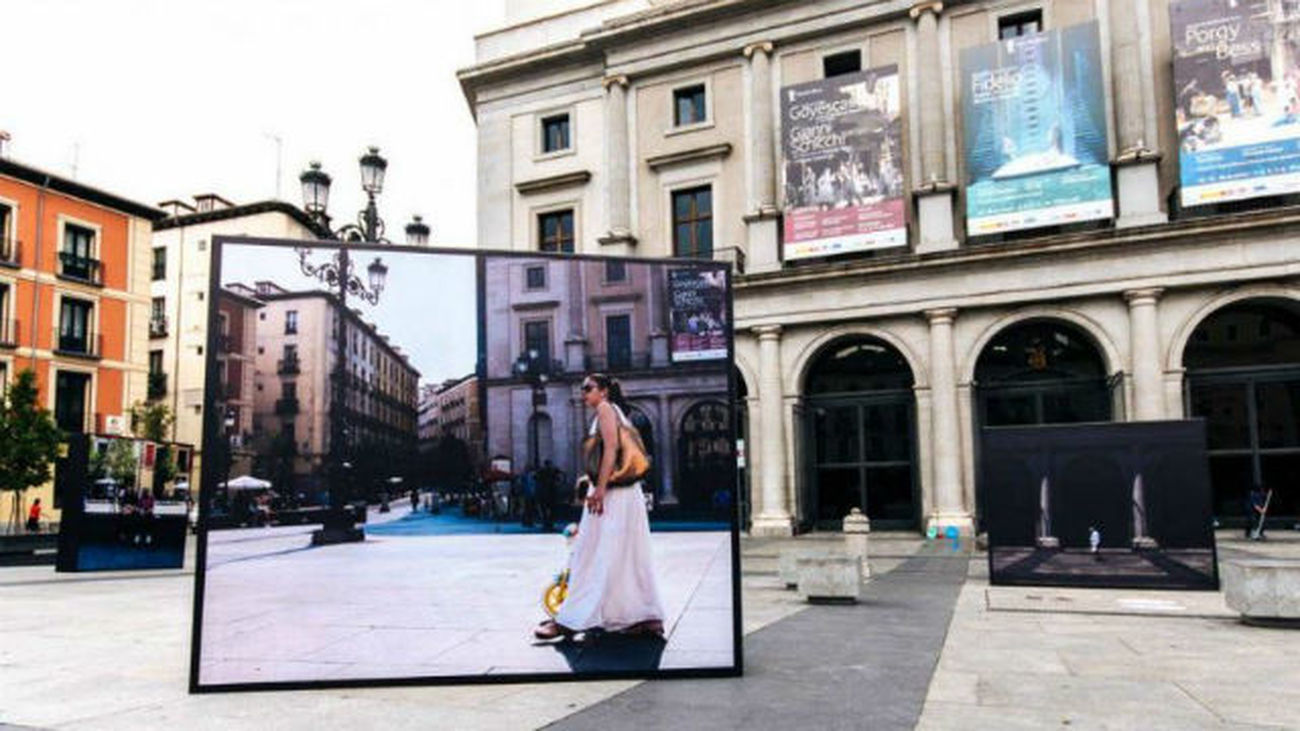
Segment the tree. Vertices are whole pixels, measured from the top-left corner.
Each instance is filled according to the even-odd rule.
[[[134,486],[135,477],[138,465],[133,441],[126,439],[112,439],[105,460],[105,465],[108,476],[124,486]]]
[[[152,488],[156,496],[160,496],[165,486],[176,479],[176,469],[171,447],[167,442],[168,432],[174,422],[174,417],[167,405],[159,402],[136,402],[131,411],[133,432],[149,441],[161,444],[155,457],[153,483]]]
[[[0,492],[12,493],[11,529],[16,532],[22,523],[24,509],[23,498],[27,489],[39,486],[50,480],[54,462],[58,455],[62,436],[49,411],[39,406],[35,373],[28,368],[18,373],[5,398],[0,398],[0,467]]]

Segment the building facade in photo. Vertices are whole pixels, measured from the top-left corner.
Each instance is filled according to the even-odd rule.
[[[164,216],[164,212],[6,158],[0,158],[0,389],[6,389],[18,372],[29,368],[35,372],[42,404],[52,411],[60,429],[71,434],[129,436],[131,408],[147,400],[148,256],[152,222]],[[59,507],[51,484],[27,494],[28,501],[38,497],[52,510]],[[0,512],[8,516],[10,495],[0,496]]]
[[[485,377],[487,456],[508,456],[517,471],[550,461],[572,479],[580,473],[580,447],[593,415],[583,403],[580,387],[586,373],[603,372],[618,378],[631,409],[628,417],[636,424],[655,463],[650,480],[659,503],[706,511],[713,503],[716,491],[735,488],[711,474],[719,452],[718,439],[729,430],[726,374],[706,360],[673,365],[669,341],[669,291],[666,267],[643,264],[572,259],[493,257],[486,262]]]
[[[1227,3],[1198,0],[995,0],[888,2],[621,1],[596,3],[513,2],[507,26],[476,37],[477,63],[458,74],[479,133],[478,239],[483,247],[652,257],[685,256],[725,260],[734,264],[736,354],[752,533],[769,535],[835,525],[857,505],[880,527],[980,529],[981,497],[976,488],[981,430],[988,426],[1206,418],[1215,514],[1240,521],[1251,485],[1273,489],[1275,515],[1300,516],[1300,249],[1300,171],[1289,162],[1300,137],[1294,114],[1300,70],[1296,4],[1279,0]],[[1251,40],[1231,55],[1218,52],[1216,29],[1230,24]]]
[[[193,447],[193,485],[201,489],[203,424],[205,419],[204,392],[207,369],[208,316],[211,281],[211,239],[218,235],[240,235],[307,240],[328,238],[330,232],[296,206],[279,200],[236,205],[215,194],[194,195],[192,202],[172,200],[158,204],[168,215],[155,223],[149,265],[149,399],[165,404],[175,417],[172,440]],[[222,432],[235,437],[240,449],[248,448],[243,436],[251,430],[251,394],[253,386],[240,393],[238,428],[231,434],[223,413],[213,417],[222,419]],[[231,304],[240,301],[232,293]],[[251,376],[251,366],[244,377]]]
[[[374,457],[416,454],[419,374],[399,348],[354,310],[340,310],[333,295],[320,291],[290,291],[270,282],[257,282],[252,285],[232,285],[227,288],[263,304],[257,311],[255,377],[253,400],[252,438],[258,454],[289,457],[296,489],[310,495],[325,489],[325,468],[332,446],[332,386],[337,356],[337,337],[345,339],[348,357],[344,365],[346,402],[342,406],[347,444],[337,448]]]
[[[254,466],[254,447],[253,430],[257,376],[257,337],[258,315],[263,303],[255,298],[227,289],[217,291],[218,326],[217,349],[216,357],[219,371],[216,404],[220,411],[216,416],[221,419],[221,436],[229,450],[225,456],[229,460],[222,471],[230,477],[252,474]]]

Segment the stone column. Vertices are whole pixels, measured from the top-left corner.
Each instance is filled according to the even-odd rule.
[[[1108,4],[1109,23],[1111,83],[1118,154],[1115,161],[1117,188],[1117,228],[1164,223],[1168,218],[1162,210],[1158,174],[1159,153],[1147,145],[1146,125],[1142,78],[1142,63],[1150,64],[1152,59],[1142,57],[1139,19],[1139,13],[1147,14],[1148,4],[1139,0],[1111,0]]]
[[[625,75],[606,77],[602,82],[605,90],[606,189],[607,218],[609,225],[607,233],[598,239],[603,249],[602,253],[628,255],[636,241],[630,229],[631,213],[627,87],[629,82]]]
[[[947,179],[946,142],[946,121],[943,110],[942,66],[937,27],[939,15],[945,6],[937,0],[928,0],[911,7],[910,16],[917,24],[917,56],[911,64],[918,76],[919,98],[913,106],[919,109],[919,115],[922,179],[914,184],[914,194],[917,198],[919,237],[915,248],[918,253],[957,248],[953,218],[953,199],[954,187]]]
[[[964,504],[961,471],[961,451],[956,382],[956,368],[952,330],[956,309],[946,308],[926,311],[930,329],[930,366],[932,425],[931,447],[933,460],[934,510],[927,522],[941,529],[955,525],[965,534],[970,535],[973,527],[971,516]]]
[[[1131,371],[1133,380],[1134,406],[1130,420],[1141,421],[1165,419],[1163,404],[1165,396],[1160,359],[1160,339],[1158,321],[1158,300],[1162,292],[1158,287],[1126,291],[1124,295],[1129,307]]]
[[[749,65],[749,108],[746,113],[750,124],[746,150],[749,157],[750,183],[750,198],[744,218],[747,228],[747,236],[744,269],[752,272],[771,271],[780,268],[779,240],[777,229],[779,218],[775,189],[776,177],[771,58],[774,48],[772,42],[762,41],[745,46],[742,52]]]
[[[761,471],[759,475],[760,497],[752,519],[751,536],[787,536],[793,533],[792,521],[785,499],[786,454],[785,450],[780,339],[782,328],[778,325],[757,327],[752,330],[759,340],[759,389]]]

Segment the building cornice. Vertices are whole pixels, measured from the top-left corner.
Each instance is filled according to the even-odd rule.
[[[590,181],[592,174],[589,170],[579,170],[549,176],[521,181],[515,183],[516,190],[522,195],[528,195],[560,188],[580,186]]]
[[[731,143],[721,143],[649,157],[645,161],[647,166],[656,171],[666,167],[715,158],[724,158],[730,155],[732,148]]]
[[[163,210],[127,199],[108,192],[40,169],[16,162],[8,158],[0,158],[0,176],[10,177],[32,185],[86,201],[129,215],[155,221],[165,218],[167,214]]]
[[[275,200],[268,200],[248,204],[238,205],[227,208],[168,217],[154,221],[153,229],[157,231],[229,220],[267,213],[281,213],[291,218],[322,240],[328,240],[333,236],[328,228],[296,206],[287,202]]]

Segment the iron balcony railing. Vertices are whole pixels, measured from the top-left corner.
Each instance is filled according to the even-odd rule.
[[[59,252],[60,267],[59,276],[65,279],[82,282],[96,286],[103,286],[103,266],[100,260],[67,252]]]
[[[166,396],[168,384],[168,378],[166,373],[162,372],[150,372],[148,375],[148,399],[159,399]]]
[[[79,333],[55,329],[53,336],[56,354],[68,356],[99,359],[102,354],[102,334],[86,332]]]
[[[280,359],[278,362],[277,373],[281,375],[291,375],[300,373],[300,361],[297,356]]]
[[[149,319],[149,337],[154,338],[163,338],[167,337],[167,315],[155,315]]]
[[[294,415],[299,413],[299,400],[295,397],[287,397],[278,399],[275,406],[275,413],[282,416],[287,415]]]

